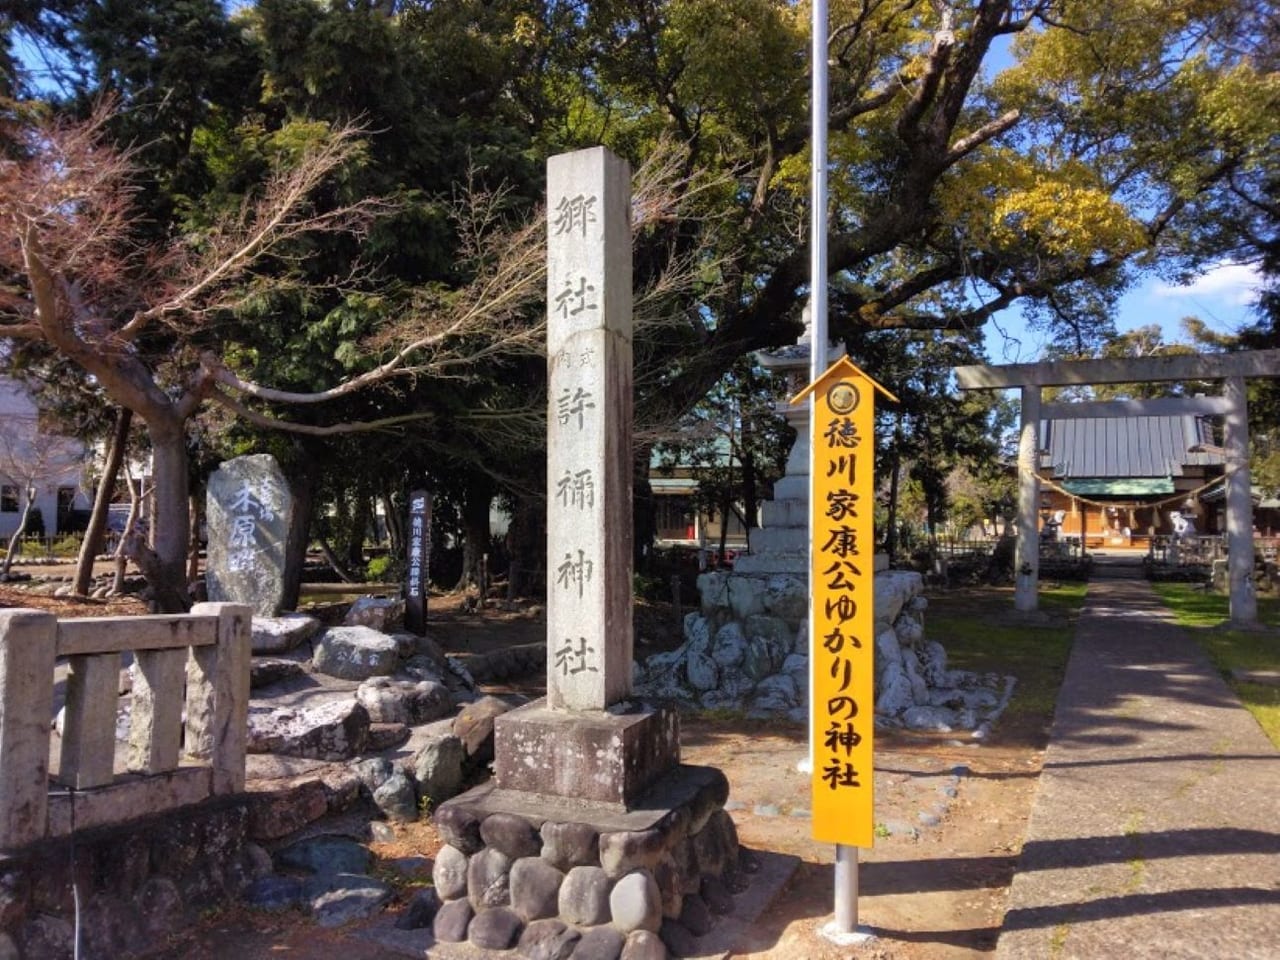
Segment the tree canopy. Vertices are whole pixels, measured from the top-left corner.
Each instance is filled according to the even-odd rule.
[[[356,427],[412,428],[412,445],[380,433],[359,443],[379,455],[355,459],[422,475],[437,454],[485,466],[506,489],[537,495],[536,446],[544,376],[536,351],[541,311],[535,214],[547,154],[602,143],[657,175],[639,188],[634,253],[643,324],[637,334],[637,412],[647,437],[681,420],[747,352],[793,341],[808,292],[808,5],[787,0],[259,0],[234,7],[211,0],[59,0],[9,5],[0,22],[7,39],[0,107],[5,215],[11,222],[0,290],[0,331],[6,363],[71,361],[172,445],[187,444],[195,414],[216,401],[237,427],[205,431],[223,444],[290,422],[294,452],[314,463],[340,454],[333,438]],[[1280,98],[1274,4],[1240,0],[978,0],[972,3],[831,0],[830,319],[833,339],[951,334],[966,344],[1003,309],[1021,308],[1065,350],[1096,350],[1111,334],[1115,299],[1144,270],[1182,278],[1223,257],[1256,256],[1274,237]],[[285,232],[240,253],[271,205],[291,189]],[[65,173],[76,142],[85,163],[73,190]],[[310,180],[295,176],[326,149],[337,152]]]

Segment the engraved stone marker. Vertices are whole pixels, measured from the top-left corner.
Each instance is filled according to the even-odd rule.
[[[548,162],[548,454],[547,697],[495,718],[495,782],[501,790],[532,797],[565,797],[628,809],[640,801],[650,787],[679,765],[679,718],[668,708],[630,701],[632,657],[632,389],[629,171],[626,163],[601,147],[553,157]]]
[[[548,699],[550,707],[578,711],[603,709],[630,694],[632,654],[632,397],[630,192],[628,164],[602,147],[552,157],[548,162],[548,358],[549,380],[548,453]]]
[[[405,626],[408,631],[418,635],[425,635],[427,584],[429,574],[431,507],[431,494],[424,490],[415,490],[410,495],[409,526],[406,547],[406,603]]]
[[[278,615],[283,601],[286,542],[292,508],[292,498],[285,479],[274,458],[269,455],[250,455],[226,461],[210,476],[207,499],[208,557],[207,581],[209,601],[245,603],[251,606],[255,615],[269,617]]]

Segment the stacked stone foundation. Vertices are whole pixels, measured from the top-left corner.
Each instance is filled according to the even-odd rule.
[[[516,791],[487,783],[441,806],[434,819],[444,844],[435,861],[433,883],[441,902],[432,925],[437,942],[464,942],[485,950],[516,949],[519,955],[614,960],[623,955],[649,958],[697,954],[697,944],[732,907],[732,891],[739,882],[740,852],[734,823],[724,808],[729,792],[727,779],[715,768],[678,765],[627,808]]]

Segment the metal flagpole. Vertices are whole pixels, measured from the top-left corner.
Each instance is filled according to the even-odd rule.
[[[828,193],[827,170],[828,140],[828,0],[814,0],[813,11],[811,62],[812,87],[811,210],[810,305],[811,335],[810,382],[816,382],[826,370],[828,355],[827,213]],[[835,890],[835,933],[851,933],[857,926],[857,849],[837,844],[836,849]],[[815,394],[810,396],[810,502],[813,503],[816,462],[816,407]],[[816,760],[812,716],[809,725],[809,758],[811,770]],[[816,664],[814,630],[810,629],[810,669]],[[810,528],[809,549],[814,550],[816,531]],[[810,510],[811,528],[816,511]]]
[[[827,208],[828,202],[827,162],[828,152],[828,0],[813,0],[811,63],[812,83],[811,220],[810,297],[811,341],[810,382],[815,384],[828,367]],[[822,932],[830,939],[843,943],[860,941],[866,938],[858,933],[858,847],[837,843],[835,853],[834,888],[834,923]],[[814,486],[816,463],[816,392],[810,396],[810,505],[815,502]],[[813,718],[814,704],[810,697],[809,762],[811,772],[816,761]],[[809,638],[810,652],[810,671],[814,670],[817,662],[812,603]],[[814,518],[818,511],[810,509],[809,551],[811,556],[815,546]],[[814,597],[814,584],[810,582],[810,597]],[[811,676],[810,691],[817,689]],[[812,581],[813,566],[811,561],[809,568]]]
[[[828,7],[827,0],[814,0],[811,55],[811,207],[809,327],[810,341],[810,383],[815,383],[826,369],[828,348],[827,245],[827,185],[828,71],[827,67]],[[809,400],[809,504],[814,504],[814,480],[818,453],[812,440],[817,413],[815,395],[811,394]],[[815,761],[813,710],[811,702],[806,773],[812,774]],[[814,650],[814,635],[810,629],[810,691],[816,689],[813,675],[817,660]],[[810,509],[809,550],[809,570],[812,577],[812,556],[815,534]],[[814,585],[811,581],[809,590],[811,614]]]

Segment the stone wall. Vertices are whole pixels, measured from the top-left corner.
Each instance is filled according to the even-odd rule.
[[[433,867],[432,933],[437,942],[463,942],[488,950],[519,949],[520,956],[588,956],[592,957],[702,955],[697,943],[732,906],[731,897],[739,870],[739,844],[734,823],[724,808],[729,786],[721,771],[705,767],[684,767],[680,776],[679,802],[643,804],[633,811],[602,812],[602,806],[563,800],[556,811],[539,811],[536,804],[512,802],[486,785],[442,807],[433,818],[444,844]]]
[[[808,598],[806,580],[798,574],[715,572],[700,576],[701,610],[684,619],[685,643],[676,650],[653,656],[636,668],[634,680],[638,696],[671,700],[692,709],[725,709],[741,711],[753,718],[785,717],[794,722],[807,722],[809,666],[807,624]],[[875,574],[876,724],[942,731],[957,729],[984,731],[1005,704],[1012,686],[1010,679],[949,669],[943,644],[925,638],[924,615],[927,604],[920,573],[885,569]]]
[[[234,902],[256,869],[248,845],[250,817],[248,802],[242,797],[217,801],[118,827],[76,833],[74,845],[67,838],[34,844],[0,860],[0,956],[34,960],[69,960],[73,955],[76,915],[72,882],[78,885],[83,958],[111,958],[136,954],[192,921],[206,908]]]
[[[112,960],[153,949],[212,909],[238,904],[255,882],[272,878],[273,856],[267,851],[288,844],[290,837],[309,831],[315,822],[346,812],[362,802],[361,784],[355,773],[343,765],[321,765],[316,774],[253,783],[249,792],[202,802],[121,825],[76,831],[74,838],[60,837],[17,848],[0,857],[0,958],[7,960],[72,960],[76,917],[75,896],[79,895],[83,959]]]

